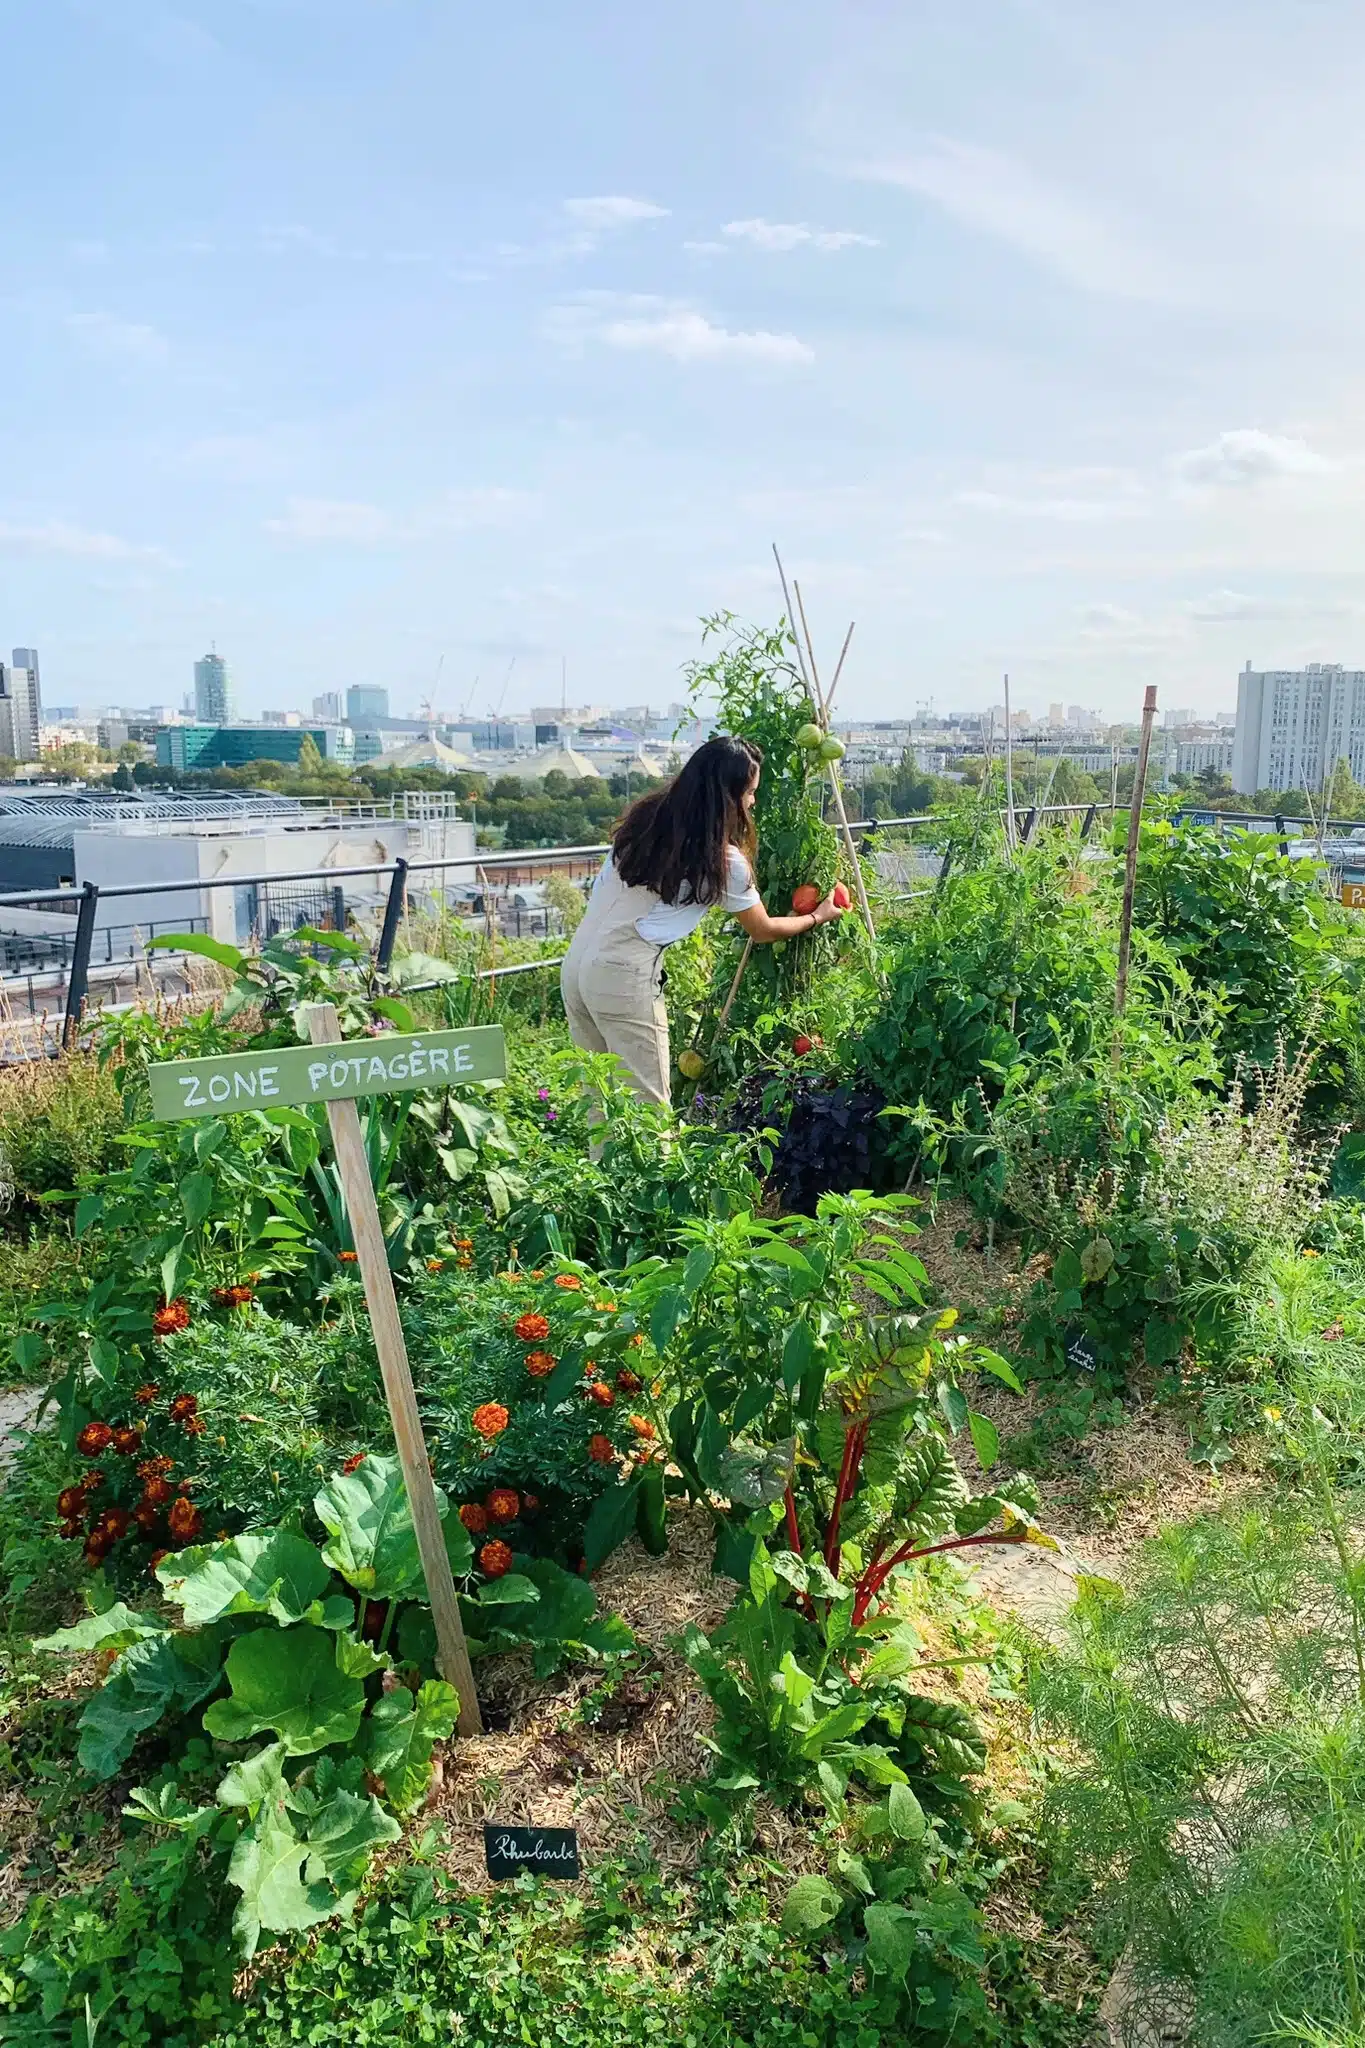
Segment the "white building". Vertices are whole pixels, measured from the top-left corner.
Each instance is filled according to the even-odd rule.
[[[1365,671],[1348,671],[1338,664],[1311,664],[1299,671],[1253,671],[1249,662],[1239,677],[1237,714],[1231,774],[1236,791],[1252,794],[1257,788],[1321,790],[1340,758],[1345,758],[1356,780],[1365,780]]]
[[[1174,750],[1175,755],[1174,766],[1177,773],[1193,776],[1211,768],[1222,774],[1231,775],[1235,742],[1230,739],[1197,738],[1177,741]]]

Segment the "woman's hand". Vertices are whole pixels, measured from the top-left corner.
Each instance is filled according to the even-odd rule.
[[[817,907],[812,914],[818,926],[844,916],[847,906],[836,902],[832,891]]]
[[[820,925],[842,916],[847,906],[837,903],[832,892],[813,911],[772,917],[761,904],[737,913],[737,920],[752,941],[761,944],[793,939],[807,935]]]

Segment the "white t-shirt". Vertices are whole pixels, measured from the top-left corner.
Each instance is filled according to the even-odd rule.
[[[728,847],[726,889],[717,904],[697,905],[691,899],[691,893],[685,883],[678,903],[668,905],[656,896],[653,907],[635,921],[637,931],[644,940],[665,947],[684,938],[692,932],[711,908],[718,907],[733,914],[758,906],[761,900],[747,861],[737,846]],[[594,896],[602,887],[609,874],[614,876],[614,856],[609,856],[594,883]]]

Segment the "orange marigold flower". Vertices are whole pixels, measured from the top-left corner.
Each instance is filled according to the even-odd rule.
[[[202,1515],[200,1510],[190,1499],[178,1498],[172,1503],[169,1513],[169,1524],[172,1535],[181,1543],[192,1542],[200,1534],[202,1527]]]
[[[632,1394],[640,1391],[643,1385],[642,1378],[629,1368],[622,1368],[617,1374],[617,1385],[620,1390]]]
[[[184,1425],[185,1433],[190,1436],[198,1436],[206,1433],[207,1425],[204,1419],[196,1415],[187,1419]],[[220,1442],[226,1441],[220,1438]]]
[[[475,1409],[471,1418],[473,1429],[487,1441],[491,1441],[506,1430],[509,1420],[508,1408],[499,1403],[490,1402],[482,1404]]]
[[[343,1250],[338,1253],[339,1262],[348,1264],[357,1262],[358,1254],[352,1250]]]
[[[93,1469],[83,1474],[79,1483],[82,1491],[88,1494],[98,1490],[104,1484],[105,1476],[99,1469]]]
[[[159,1548],[150,1555],[148,1562],[148,1573],[154,1575],[158,1566],[172,1553],[166,1548]]]
[[[482,1547],[478,1555],[479,1566],[488,1577],[501,1577],[510,1570],[514,1561],[512,1549],[502,1540],[494,1539]]]
[[[537,1282],[542,1281],[545,1277],[544,1269],[536,1269],[531,1272],[530,1276],[531,1280]]]
[[[84,1512],[86,1505],[86,1495],[80,1486],[69,1486],[61,1490],[57,1498],[57,1512],[64,1521],[74,1520]]]
[[[653,1441],[656,1437],[656,1432],[654,1424],[646,1418],[638,1414],[631,1414],[628,1418],[629,1427],[641,1441]]]
[[[137,1389],[134,1396],[135,1401],[138,1405],[149,1406],[159,1396],[160,1388],[157,1383],[147,1383]]]
[[[490,1491],[485,1502],[488,1514],[494,1522],[505,1522],[516,1518],[520,1512],[521,1506],[520,1498],[515,1490],[508,1488],[495,1488]]]
[[[473,1240],[467,1237],[452,1237],[452,1242],[456,1249],[464,1251],[472,1250],[473,1246]]]
[[[547,1317],[534,1312],[528,1312],[517,1318],[513,1326],[515,1334],[524,1342],[533,1343],[549,1337],[550,1327]]]
[[[613,1314],[618,1312],[617,1306],[613,1301],[595,1301],[593,1305],[596,1312]]]
[[[467,1270],[473,1267],[473,1253],[462,1252],[457,1255],[455,1262],[458,1268]]]
[[[477,1503],[467,1503],[459,1508],[458,1517],[465,1528],[471,1535],[480,1535],[487,1531],[489,1524],[489,1516],[485,1507]]]
[[[85,1456],[98,1455],[108,1448],[113,1440],[113,1430],[105,1421],[95,1420],[85,1425],[78,1435],[76,1441],[76,1448]]]
[[[525,1363],[528,1373],[535,1378],[544,1378],[552,1372],[557,1362],[555,1355],[545,1350],[533,1350],[526,1354]]]
[[[344,1462],[341,1469],[343,1474],[349,1474],[357,1470],[364,1460],[366,1454],[362,1451],[350,1455]]]
[[[197,1395],[186,1393],[175,1397],[171,1403],[170,1414],[172,1421],[183,1423],[197,1412]]]
[[[615,1397],[613,1389],[606,1383],[602,1381],[597,1381],[590,1385],[586,1390],[588,1398],[602,1408],[609,1408],[614,1405]]]
[[[122,1455],[135,1456],[141,1447],[142,1433],[140,1426],[123,1425],[115,1428],[113,1435],[113,1444],[116,1451]]]
[[[172,1489],[168,1479],[158,1474],[154,1474],[147,1477],[144,1483],[143,1501],[154,1507],[164,1506],[172,1497]]]
[[[435,1273],[443,1269],[445,1263],[444,1259],[437,1257],[433,1257],[426,1260],[427,1271]]]
[[[604,1435],[595,1434],[589,1439],[588,1448],[589,1457],[595,1462],[604,1464],[612,1462],[615,1456],[615,1451],[610,1439]]]
[[[642,1348],[645,1340],[642,1334],[638,1333],[632,1335],[629,1341],[632,1348]]]
[[[568,1291],[579,1291],[582,1286],[582,1281],[578,1276],[571,1274],[560,1274],[555,1276],[554,1285],[559,1288]]]
[[[506,1270],[494,1276],[500,1281],[507,1284],[524,1284],[525,1274],[512,1270]]]
[[[174,1463],[169,1457],[157,1456],[141,1462],[136,1469],[138,1477],[149,1479],[171,1472],[174,1468]]]
[[[185,1329],[190,1321],[189,1305],[183,1297],[178,1297],[153,1311],[151,1320],[154,1333],[159,1336],[165,1336]]]
[[[253,1288],[244,1284],[233,1284],[213,1289],[213,1299],[221,1305],[231,1307],[244,1307],[254,1299]]]

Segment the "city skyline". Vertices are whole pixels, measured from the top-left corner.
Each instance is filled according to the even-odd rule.
[[[0,587],[24,637],[43,648],[55,694],[179,699],[187,645],[230,647],[244,714],[379,676],[397,706],[456,689],[486,716],[515,660],[517,695],[553,703],[562,685],[616,702],[671,698],[709,610],[771,622],[782,606],[770,541],[799,576],[824,660],[858,619],[842,695],[864,716],[894,715],[928,696],[976,709],[997,699],[1004,670],[1021,701],[1079,700],[1135,717],[1145,684],[1205,714],[1224,704],[1247,658],[1264,670],[1360,657],[1348,642],[1365,631],[1365,410],[1352,337],[1365,209],[1356,104],[1365,75],[1365,17],[1338,0],[1302,12],[1159,0],[1137,13],[992,0],[851,13],[826,0],[657,14],[599,0],[514,20],[453,15],[422,0],[274,0],[228,12],[203,0],[75,14],[60,1],[16,18],[8,47],[24,86],[0,135],[0,173],[23,200],[0,225],[6,280],[6,478],[0,485]]]

